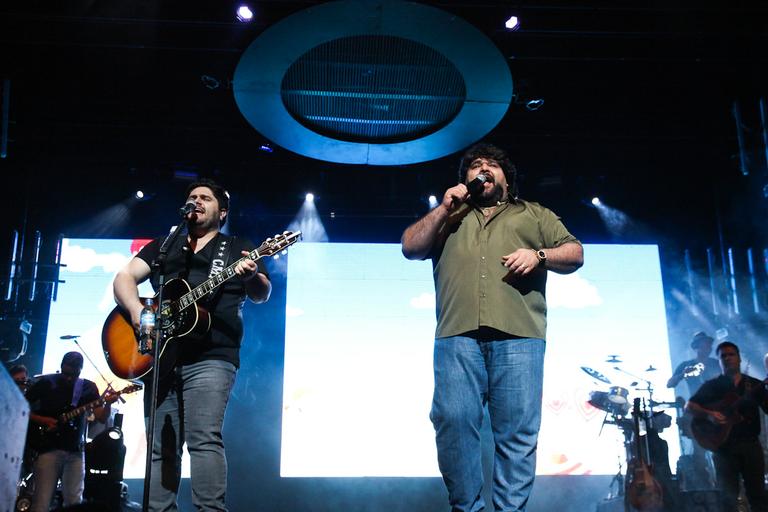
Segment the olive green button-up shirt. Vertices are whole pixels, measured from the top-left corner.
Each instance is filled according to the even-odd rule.
[[[515,203],[506,203],[499,206],[486,221],[481,212],[466,203],[450,216],[439,234],[431,255],[436,292],[437,314],[436,338],[453,336],[475,330],[482,326],[490,327],[517,337],[546,338],[546,304],[545,293],[547,272],[540,268],[524,277],[516,277],[502,264],[501,257],[521,248],[542,249],[557,247],[568,242],[579,242],[552,211],[536,203],[519,200]]]

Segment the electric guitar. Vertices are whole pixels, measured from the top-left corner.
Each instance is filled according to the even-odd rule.
[[[163,305],[157,305],[157,301],[153,300],[153,308],[157,314],[157,324],[160,328],[163,342],[156,362],[152,352],[142,353],[139,339],[131,321],[130,315],[119,306],[115,307],[108,316],[102,330],[102,347],[109,367],[116,376],[125,379],[133,379],[145,377],[156,365],[161,376],[166,375],[175,365],[178,348],[176,341],[182,338],[191,339],[201,339],[211,327],[211,317],[209,312],[197,303],[208,298],[218,287],[235,276],[235,267],[242,261],[248,259],[255,261],[278,253],[300,240],[302,232],[286,232],[267,239],[260,246],[193,289],[184,279],[179,278],[170,280],[166,283],[163,293]],[[146,305],[147,299],[141,298],[142,303]]]
[[[78,429],[77,421],[80,416],[99,407],[112,403],[118,399],[121,395],[133,393],[142,389],[143,386],[136,384],[128,386],[117,392],[108,393],[104,396],[83,405],[64,411],[56,417],[57,423],[51,427],[30,423],[35,427],[30,438],[31,446],[39,452],[54,448],[56,445],[56,440],[60,437]]]

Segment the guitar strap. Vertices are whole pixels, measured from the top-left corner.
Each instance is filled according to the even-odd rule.
[[[235,237],[226,235],[219,233],[216,240],[217,245],[214,248],[214,252],[212,256],[211,263],[208,274],[209,279],[220,273],[226,267],[230,257],[231,247]]]
[[[71,403],[72,407],[76,407],[81,398],[84,380],[80,378],[78,378],[75,383],[73,390],[72,400]]]
[[[212,255],[208,276],[209,279],[217,275],[226,268],[230,258],[232,246],[236,237],[219,233],[215,241],[216,245],[213,247],[214,251]],[[219,297],[224,287],[219,286],[210,292],[206,302],[211,309],[215,309],[217,300]]]

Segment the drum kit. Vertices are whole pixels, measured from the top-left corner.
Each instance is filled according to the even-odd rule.
[[[617,385],[603,373],[590,367],[580,366],[581,370],[597,382],[607,385],[607,390],[594,390],[589,393],[588,404],[606,413],[603,425],[615,425],[621,430],[625,438],[625,444],[628,448],[633,436],[633,423],[630,412],[632,408],[632,400],[630,396],[630,388],[643,393],[647,393],[647,399],[643,400],[643,410],[640,420],[643,433],[648,429],[653,429],[658,433],[671,424],[672,416],[658,409],[681,407],[679,401],[672,402],[654,401],[653,396],[653,385],[650,380],[633,374],[615,365],[623,363],[619,355],[613,354],[607,356],[606,363],[612,364],[614,371],[632,379],[627,385]],[[654,365],[650,365],[644,370],[645,374],[656,371]],[[641,387],[637,387],[640,382],[645,385]]]
[[[611,364],[611,370],[620,375],[612,380],[598,370],[582,365],[581,370],[598,383],[604,385],[602,389],[590,390],[588,404],[606,413],[600,430],[601,434],[604,425],[616,425],[624,436],[623,446],[628,463],[632,459],[637,443],[645,443],[645,452],[648,453],[649,434],[653,433],[654,438],[664,429],[672,424],[672,417],[661,409],[681,406],[678,402],[661,402],[653,400],[653,386],[650,379],[635,375],[617,366],[623,362],[618,354],[608,355],[605,362]],[[625,491],[621,465],[614,481],[619,482],[618,494],[623,496]],[[630,388],[647,396],[643,401],[642,411],[640,407],[641,398],[630,399]],[[657,369],[651,364],[643,372],[646,376]],[[658,461],[668,466],[668,461]],[[637,421],[633,418],[637,414]],[[634,408],[633,401],[637,404]]]
[[[675,402],[657,402],[653,400],[653,387],[650,380],[634,375],[618,366],[613,366],[613,370],[633,378],[627,387],[616,385],[604,374],[599,371],[587,366],[580,366],[581,370],[595,380],[608,386],[607,391],[601,390],[590,391],[588,403],[594,407],[605,412],[609,415],[614,416],[614,424],[620,424],[615,418],[622,418],[628,415],[631,408],[631,404],[629,388],[633,386],[635,390],[649,393],[647,403],[653,415],[653,407],[659,408],[674,407],[679,405]],[[607,356],[606,362],[614,365],[622,363],[619,355],[612,354]],[[644,371],[645,373],[657,371],[653,365],[649,365]],[[641,388],[636,387],[639,381],[645,382],[646,386]]]

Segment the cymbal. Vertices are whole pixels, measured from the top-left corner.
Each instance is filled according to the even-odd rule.
[[[657,369],[652,365],[648,365],[650,366],[646,369],[644,370],[647,372],[656,371]]]
[[[581,369],[590,376],[606,384],[611,384],[611,382],[608,378],[598,371],[588,367],[582,366]]]
[[[619,363],[624,362],[620,359],[618,358],[621,356],[617,355],[608,355],[608,359],[604,362],[611,363]]]

